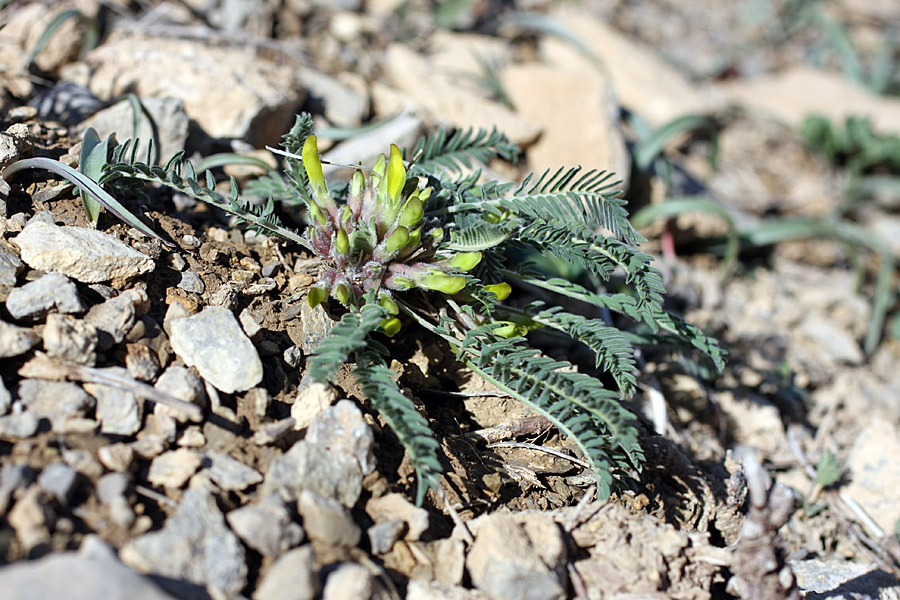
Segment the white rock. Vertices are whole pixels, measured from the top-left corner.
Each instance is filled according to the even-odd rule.
[[[24,265],[17,255],[0,243],[0,286],[15,286],[18,274],[23,270]],[[0,218],[5,217],[0,204]]]
[[[185,492],[174,515],[168,519],[162,530],[149,533],[129,541],[120,550],[121,561],[143,573],[152,573],[176,580],[182,580],[220,590],[227,597],[235,597],[246,584],[247,570],[243,548],[236,536],[229,530],[214,498],[208,490],[199,487]]]
[[[142,415],[142,404],[139,404],[134,394],[116,387],[108,386],[102,384],[86,383],[83,388],[96,399],[95,417],[100,423],[101,432],[110,435],[130,436],[137,432],[141,425]]]
[[[422,535],[430,526],[428,511],[411,503],[404,495],[397,493],[391,493],[369,500],[366,505],[366,511],[376,524],[398,520],[406,523],[407,527],[406,539],[413,540],[419,540]]]
[[[289,451],[273,460],[266,474],[260,494],[264,496],[278,493],[286,503],[297,499],[302,490],[311,490],[322,496],[336,499],[346,507],[352,507],[358,499],[362,488],[362,474],[358,463],[354,458],[331,452],[320,445],[301,440],[293,445]]]
[[[364,420],[361,412],[354,402],[347,400],[342,400],[329,407],[313,419],[306,437],[308,441],[321,444],[332,451],[344,453],[357,459],[365,476],[375,470],[375,461],[373,452],[374,438],[371,428]]]
[[[212,45],[196,40],[142,36],[132,31],[114,35],[87,56],[86,61],[93,70],[90,89],[100,98],[116,98],[131,90],[142,97],[171,97],[183,99],[186,112],[206,133],[215,138],[241,138],[256,146],[277,143],[305,96],[297,78],[295,65],[275,63],[239,45]],[[134,64],[141,64],[141,69],[135,69]]]
[[[312,600],[316,596],[317,584],[314,572],[314,554],[311,546],[307,545],[284,553],[280,558],[270,565],[263,575],[260,582],[252,596],[253,600]]]
[[[299,430],[307,429],[316,417],[324,411],[338,399],[338,393],[334,388],[326,384],[316,382],[302,388],[291,406],[291,417],[295,420],[294,429]]]
[[[53,313],[48,315],[42,334],[44,348],[48,355],[72,362],[89,366],[93,366],[96,361],[96,354],[98,342],[98,334],[95,328],[84,321],[65,314]]]
[[[339,600],[350,599],[367,600],[371,598],[374,590],[374,577],[370,571],[361,565],[354,563],[343,563],[329,574],[323,590],[323,600]]]
[[[124,141],[123,132],[128,132],[128,138],[141,140],[137,153],[138,160],[145,160],[149,140],[154,139],[155,149],[159,154],[161,164],[176,153],[184,149],[188,135],[189,119],[182,100],[176,98],[142,97],[141,103],[151,115],[156,126],[155,132],[151,127],[151,121],[145,117],[141,121],[141,126],[136,135],[133,131],[133,111],[129,100],[123,100],[94,114],[80,124],[78,130],[80,136],[89,127],[93,127],[101,139],[106,139],[110,134],[117,133],[123,138],[117,141]]]
[[[35,331],[29,328],[16,326],[0,320],[0,358],[8,358],[20,355],[26,352],[36,345],[41,338]]]
[[[630,160],[619,124],[619,108],[611,82],[606,76],[574,49],[568,46],[558,51],[552,64],[531,63],[519,64],[505,68],[500,75],[502,86],[519,113],[542,126],[541,138],[527,149],[530,169],[538,173],[563,166],[583,165],[586,170],[593,168],[615,172],[619,179],[627,179],[630,168]]]
[[[394,44],[387,49],[384,60],[385,82],[390,88],[380,85],[373,86],[373,100],[376,114],[389,114],[407,109],[420,115],[424,114],[442,124],[460,127],[472,127],[490,129],[495,126],[501,131],[505,132],[513,142],[523,145],[533,142],[541,132],[539,125],[498,103],[488,99],[464,77],[454,77],[436,70],[429,60],[404,45]]]
[[[28,125],[19,123],[11,126],[0,137],[0,170],[20,159],[30,156],[33,150],[33,143],[31,139],[30,129]]]
[[[24,439],[32,436],[37,432],[39,425],[39,418],[30,412],[24,412],[4,416],[0,416],[0,439],[9,440]]]
[[[651,48],[636,42],[622,34],[612,26],[576,7],[564,7],[552,13],[551,18],[586,44],[593,54],[599,58],[612,81],[617,96],[622,105],[633,111],[648,122],[652,127],[659,127],[675,118],[691,113],[704,112],[711,106],[712,101],[674,67],[668,64]]]
[[[496,512],[479,518],[474,541],[467,556],[466,565],[474,585],[496,600],[512,600],[523,598],[561,599],[566,597],[565,563],[566,559],[565,543],[558,526],[550,514],[533,512],[513,514]]]
[[[223,307],[209,307],[196,315],[175,320],[170,323],[171,336],[170,340],[173,350],[189,366],[195,366],[202,377],[222,392],[246,391],[260,383],[263,373],[261,360],[253,344],[246,336],[232,312]]]
[[[205,452],[202,456],[203,472],[221,489],[225,491],[234,491],[243,490],[262,481],[263,477],[261,473],[255,469],[246,465],[230,456],[219,452]]]
[[[249,546],[264,556],[277,556],[300,543],[304,537],[304,532],[301,526],[293,521],[284,504],[278,496],[269,496],[258,504],[246,505],[227,514],[226,519],[232,530]]]
[[[840,74],[821,71],[808,67],[800,66],[769,76],[723,84],[722,88],[732,102],[767,113],[795,128],[799,128],[807,116],[814,114],[823,115],[835,124],[843,124],[848,116],[866,116],[872,119],[873,128],[880,133],[900,133],[900,102],[891,98],[877,95],[855,84]]]
[[[108,281],[123,282],[153,270],[154,262],[151,258],[135,250],[112,236],[101,231],[73,226],[60,227],[42,222],[30,222],[13,240],[21,250],[21,259],[32,268],[44,271],[55,271],[82,282],[95,283]]]
[[[153,485],[176,489],[182,487],[201,465],[201,459],[197,452],[187,448],[180,448],[173,451],[166,452],[153,459],[146,479]]]
[[[852,447],[848,459],[847,466],[851,474],[851,480],[844,490],[849,496],[856,500],[885,532],[893,532],[896,524],[900,519],[900,499],[897,494],[900,484],[900,462],[897,457],[900,456],[900,429],[895,424],[883,419],[875,418],[861,430]]]
[[[12,317],[16,319],[34,318],[54,308],[56,312],[69,314],[83,312],[85,308],[77,292],[77,288],[66,276],[59,273],[48,273],[41,278],[11,290],[6,302],[6,307]]]
[[[308,490],[304,490],[300,493],[297,505],[298,511],[303,518],[304,531],[311,540],[331,545],[346,547],[354,547],[359,543],[361,536],[361,531],[354,521],[348,509],[332,498],[327,498]]]

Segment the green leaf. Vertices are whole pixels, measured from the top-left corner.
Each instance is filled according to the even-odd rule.
[[[832,452],[827,449],[821,456],[817,466],[815,484],[824,487],[829,487],[839,482],[843,472],[843,467]]]
[[[82,141],[82,145],[79,162],[79,171],[95,182],[100,180],[108,160],[109,146],[111,140],[115,146],[115,135],[111,135],[102,142],[94,128],[90,127],[85,132]],[[81,190],[80,194],[84,210],[89,222],[96,225],[99,218],[101,203],[93,198],[88,191]]]
[[[334,376],[340,366],[346,362],[352,354],[363,350],[368,345],[368,335],[377,329],[382,321],[387,315],[387,311],[381,306],[377,304],[366,304],[357,312],[352,311],[345,314],[318,346],[315,353],[308,359],[309,375],[314,381],[326,382]]]

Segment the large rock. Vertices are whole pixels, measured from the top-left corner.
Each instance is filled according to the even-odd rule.
[[[384,60],[385,82],[389,88],[379,84],[373,87],[373,100],[376,114],[390,114],[405,109],[429,116],[431,121],[462,128],[472,127],[490,129],[495,126],[517,144],[523,145],[533,142],[541,132],[540,126],[497,102],[488,99],[462,77],[454,77],[436,70],[429,60],[403,45],[395,44],[387,49]]]
[[[565,29],[586,45],[608,73],[621,104],[637,114],[654,127],[658,127],[673,119],[687,114],[705,111],[711,104],[710,99],[679,71],[667,63],[651,48],[638,43],[619,32],[612,26],[578,8],[566,6],[553,13],[551,17]]]
[[[121,548],[120,555],[123,562],[143,573],[151,573],[178,580],[182,580],[222,592],[229,596],[237,595],[246,584],[247,572],[243,548],[236,536],[229,530],[213,496],[206,489],[198,488],[186,491],[174,515],[168,519],[162,530],[149,533],[131,540]]]
[[[137,251],[110,235],[97,230],[71,226],[61,227],[40,221],[31,221],[13,241],[21,250],[21,259],[31,268],[44,271],[55,271],[82,282],[95,283],[110,281],[123,282],[153,270],[155,264],[151,258]]]
[[[501,79],[505,91],[520,114],[541,125],[543,130],[541,138],[527,150],[530,168],[539,173],[547,169],[555,170],[562,166],[578,166],[615,172],[620,179],[628,177],[630,163],[619,121],[619,109],[610,80],[579,54],[568,47],[559,50],[560,58],[551,64],[529,63],[512,66],[502,70]]]
[[[257,352],[231,311],[223,307],[209,307],[195,315],[174,320],[170,324],[170,339],[173,350],[189,366],[195,366],[202,377],[222,392],[229,393],[249,390],[261,382],[263,373],[262,364]]]
[[[566,546],[560,529],[550,514],[534,512],[515,515],[497,512],[479,518],[470,523],[475,531],[475,540],[469,551],[466,563],[473,584],[496,600],[553,600],[566,598]]]
[[[50,555],[37,561],[21,561],[0,569],[0,600],[43,600],[49,598],[65,598],[69,600],[87,600],[125,598],[132,600],[173,600],[173,597],[160,590],[150,579],[132,570],[113,558],[105,559],[86,557],[75,551]]]
[[[285,130],[292,123],[296,110],[303,101],[304,93],[296,75],[296,65],[278,64],[244,47],[231,45],[212,45],[201,41],[137,35],[133,32],[124,32],[112,37],[86,57],[86,61],[93,71],[89,87],[97,96],[104,98],[116,98],[131,90],[142,97],[172,97],[181,99],[189,116],[212,137],[243,138],[255,145],[276,144]]]
[[[137,154],[140,161],[145,159],[149,141],[154,139],[155,151],[159,153],[159,157],[161,164],[177,152],[184,150],[188,135],[189,119],[182,100],[177,98],[142,98],[141,102],[156,124],[155,130],[146,116],[142,116],[140,128],[137,132],[133,131],[134,114],[131,103],[126,99],[93,115],[78,127],[81,134],[89,127],[94,127],[101,139],[106,139],[110,134],[117,133],[117,141],[123,142],[127,139],[141,139]]]

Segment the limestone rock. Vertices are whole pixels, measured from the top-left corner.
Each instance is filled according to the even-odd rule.
[[[314,571],[314,557],[311,545],[307,545],[287,552],[269,566],[263,575],[253,595],[253,600],[311,600],[316,597],[317,583]]]
[[[565,575],[566,547],[559,527],[549,514],[533,512],[514,515],[498,512],[482,516],[476,526],[475,540],[468,553],[466,565],[474,585],[497,600],[531,599],[561,599],[566,597],[566,579]]]
[[[303,540],[304,532],[300,525],[291,521],[291,517],[280,498],[270,495],[258,504],[243,506],[227,514],[226,519],[233,530],[243,542],[264,556],[277,556],[295,546]]]
[[[36,345],[41,338],[35,331],[29,328],[16,326],[0,320],[0,358],[8,358],[20,355],[26,352]]]
[[[21,250],[21,259],[32,268],[44,271],[55,271],[82,282],[95,283],[108,281],[123,282],[153,270],[155,264],[151,258],[137,251],[110,235],[98,230],[71,226],[61,227],[41,222],[30,222],[13,240]]]
[[[162,530],[149,533],[129,541],[121,548],[120,555],[122,561],[138,571],[186,581],[222,591],[229,595],[237,595],[246,584],[247,571],[243,548],[234,534],[229,531],[214,498],[207,489],[198,488],[186,490],[174,515],[168,519]]]
[[[54,313],[47,316],[46,323],[43,332],[43,346],[49,356],[60,358],[67,361],[90,366],[95,365],[98,340],[97,329],[84,321],[68,315]]]
[[[170,324],[172,349],[189,366],[195,366],[202,377],[222,392],[246,391],[260,383],[263,373],[261,360],[251,341],[247,337],[231,311],[223,307],[209,307],[195,315],[174,320]]]
[[[333,451],[348,455],[357,459],[365,476],[375,470],[375,462],[373,450],[374,444],[374,435],[370,427],[364,420],[361,412],[354,402],[347,400],[342,400],[329,407],[313,419],[305,439],[311,442],[320,444]]]
[[[113,36],[86,57],[86,61],[93,71],[89,88],[101,98],[116,98],[130,90],[142,97],[170,97],[182,99],[187,113],[206,133],[215,138],[241,138],[256,146],[275,145],[293,120],[296,110],[303,101],[304,92],[296,77],[295,68],[287,64],[278,64],[240,46],[209,45],[197,40],[156,37],[124,32]],[[134,64],[141,64],[141,69],[135,69]]]
[[[304,530],[311,540],[342,547],[354,547],[359,543],[361,536],[361,530],[355,523],[348,509],[332,498],[326,498],[308,490],[300,491],[298,502],[298,511],[303,518]]]
[[[195,451],[185,448],[180,448],[173,451],[166,452],[153,459],[146,479],[153,485],[174,489],[182,487],[201,465],[201,458]]]
[[[301,492],[307,489],[327,498],[334,498],[347,507],[352,507],[356,502],[361,492],[362,474],[358,463],[355,459],[332,452],[320,445],[301,440],[293,445],[289,451],[273,460],[267,473],[260,494],[264,496],[277,493],[287,502],[296,500]]]
[[[133,132],[133,112],[129,100],[123,100],[94,114],[79,125],[80,136],[89,127],[93,127],[101,139],[106,139],[110,134],[119,133],[119,142],[124,142],[123,132],[128,132],[127,138],[141,140],[137,152],[137,157],[145,157],[149,140],[154,140],[155,147],[154,151],[158,152],[162,164],[177,152],[184,150],[188,135],[189,118],[185,110],[184,102],[178,98],[142,97],[141,102],[152,117],[156,125],[155,132],[151,127],[151,123],[146,117],[141,120],[141,126],[137,133]]]
[[[212,451],[203,453],[202,460],[203,470],[218,487],[225,491],[239,491],[263,481],[263,475],[255,469],[246,465],[232,457],[222,453]]]
[[[84,312],[85,308],[77,292],[77,288],[65,275],[58,273],[48,273],[41,278],[11,290],[6,302],[6,308],[14,319],[36,318],[52,309],[58,312],[67,314]]]
[[[305,386],[300,389],[294,402],[291,406],[291,417],[295,420],[294,429],[299,430],[307,429],[316,417],[325,411],[338,397],[337,391],[329,385],[317,382]]]

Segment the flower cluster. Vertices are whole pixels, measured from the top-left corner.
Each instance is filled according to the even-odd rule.
[[[420,188],[418,178],[409,178],[399,148],[392,144],[389,158],[380,155],[371,169],[357,169],[350,182],[346,203],[338,204],[329,192],[324,178],[315,135],[306,138],[302,151],[303,164],[309,180],[309,204],[310,224],[305,234],[313,250],[325,263],[325,270],[308,296],[309,305],[316,306],[330,295],[346,306],[356,306],[364,295],[374,290],[378,300],[392,316],[400,311],[391,293],[416,288],[452,295],[462,292],[467,284],[465,273],[477,266],[482,257],[482,252],[451,252],[439,248],[444,233],[439,221],[425,217],[425,208],[432,191],[430,187]],[[382,329],[391,336],[400,329],[400,320],[393,316],[382,323]],[[508,295],[508,285],[485,286],[499,297]]]

